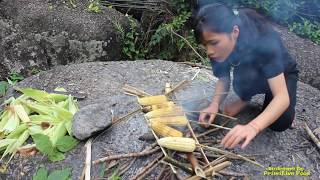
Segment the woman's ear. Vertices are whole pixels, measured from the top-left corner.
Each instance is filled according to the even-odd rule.
[[[232,37],[235,39],[237,39],[239,35],[240,31],[239,27],[237,26],[239,25],[234,25],[233,28],[232,33]]]

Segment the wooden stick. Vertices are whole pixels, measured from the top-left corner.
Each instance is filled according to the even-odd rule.
[[[210,163],[211,166],[214,166],[227,160],[226,155],[223,155],[213,161],[211,162]],[[210,165],[207,165],[203,168],[206,168]]]
[[[223,113],[217,113],[219,112],[215,113],[214,113],[199,111],[192,111],[186,110],[188,111],[184,110],[184,112],[191,113],[204,113],[211,114],[215,114],[219,116],[225,117],[233,120],[239,120],[237,118],[222,114]]]
[[[305,121],[304,123],[305,129],[307,132],[307,133],[309,136],[319,149],[320,149],[320,142],[318,138],[314,135],[312,131],[309,127]]]
[[[191,122],[201,125],[207,125],[221,129],[230,130],[233,128],[223,127],[225,126],[220,126],[215,124],[203,123],[193,120],[188,120]]]
[[[199,138],[206,135],[216,131],[220,129],[218,128],[213,128],[215,129],[211,129],[201,134],[197,135],[197,138]],[[220,125],[223,126],[227,124],[230,120],[229,118],[228,120],[227,120]]]
[[[85,173],[85,180],[90,180],[91,176],[90,172],[91,170],[91,150],[92,140],[91,138],[87,141],[86,146],[86,159],[85,170],[86,168]]]
[[[139,152],[123,154],[114,155],[98,159],[98,160],[93,161],[93,164],[95,164],[106,161],[122,159],[124,158],[137,157],[144,156],[152,154],[160,149],[160,147],[157,147],[151,150],[145,150],[141,152]]]
[[[139,97],[151,96],[151,94],[145,92],[137,88],[130,86],[126,84],[122,89],[126,92],[130,94],[137,95]]]
[[[169,156],[165,156],[163,160],[164,161],[170,164],[172,164],[177,167],[178,167],[184,171],[190,174],[194,173],[193,172],[193,170],[189,164],[183,163],[180,162],[174,159]]]
[[[141,108],[137,108],[137,109],[131,112],[130,112],[127,114],[119,118],[116,118],[112,123],[112,125],[118,124],[118,123],[127,118],[136,113],[141,111],[142,109]]]
[[[199,143],[199,142],[196,136],[195,135],[193,130],[190,124],[190,122],[188,122],[187,125],[191,134],[193,138],[196,142],[198,145]],[[203,150],[201,146],[200,149],[200,151],[206,163],[209,164],[210,163]]]
[[[205,174],[207,177],[213,175],[211,174],[215,174],[215,172],[218,172],[223,169],[231,165],[231,162],[230,161],[227,161],[223,162],[214,166],[215,167],[210,167],[209,169],[205,170]],[[201,180],[201,177],[197,176],[193,176],[186,179],[187,180]]]
[[[263,168],[264,168],[264,166],[260,164],[245,157],[237,154],[235,154],[231,152],[226,151],[218,149],[219,148],[212,147],[201,145],[199,144],[200,147],[203,147],[213,151],[216,152],[223,154],[229,155],[232,156],[239,157],[241,159],[252,163]]]
[[[124,167],[120,168],[118,175],[119,176],[120,176],[128,170],[133,164],[137,158],[135,158],[137,157],[133,158],[129,164]]]
[[[163,154],[159,154],[158,156],[141,171],[133,177],[130,179],[135,180],[140,180],[144,178],[145,176],[146,175],[155,168],[161,158],[162,158]]]
[[[180,82],[169,91],[164,94],[167,96],[171,93],[180,89],[187,85],[189,83],[188,80],[184,80]]]

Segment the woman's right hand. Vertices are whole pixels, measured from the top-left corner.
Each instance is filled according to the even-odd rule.
[[[204,127],[208,128],[210,123],[211,124],[212,124],[216,116],[216,112],[217,113],[219,108],[218,103],[211,103],[208,107],[200,111],[199,122],[202,123],[203,123]]]

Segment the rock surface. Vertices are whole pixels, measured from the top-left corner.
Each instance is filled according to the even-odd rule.
[[[76,7],[72,7],[69,1],[20,0],[4,0],[0,2],[0,48],[1,52],[0,59],[0,79],[4,79],[8,77],[8,73],[15,71],[28,76],[42,70],[46,70],[58,65],[95,61],[120,60],[121,49],[117,31],[114,24],[116,23],[124,28],[124,30],[128,29],[128,20],[124,15],[111,8],[104,8],[102,13],[94,13],[88,12],[89,0],[82,0],[76,1]]]
[[[86,106],[82,108],[74,115],[73,120],[72,128],[72,132],[75,137],[80,140],[84,140],[90,137],[96,133],[110,126],[111,126],[112,120],[112,115],[110,110],[108,106],[105,106],[105,104],[92,104]]]
[[[50,91],[57,87],[63,87],[71,92],[79,92],[87,94],[87,98],[79,102],[80,108],[90,104],[103,103],[113,112],[115,117],[120,117],[139,108],[136,98],[124,94],[121,89],[125,83],[153,94],[161,94],[166,82],[176,84],[185,79],[190,79],[197,73],[198,69],[171,62],[156,60],[145,60],[147,61],[123,62],[103,62],[87,63],[65,66],[59,66],[49,71],[33,76],[22,81],[18,85],[24,87],[33,87]],[[236,149],[236,153],[254,155],[257,161],[267,167],[300,166],[312,174],[306,179],[319,179],[320,173],[319,165],[320,155],[315,145],[311,142],[304,129],[300,128],[278,132],[266,130],[253,141],[246,150]],[[106,153],[111,151],[113,154],[135,152],[139,152],[151,143],[138,140],[141,135],[149,131],[142,113],[136,113],[127,120],[110,128],[96,137],[92,145],[92,160],[104,157]],[[84,142],[81,142],[76,148],[66,154],[66,159],[60,162],[52,163],[40,154],[26,158],[15,156],[9,164],[7,173],[1,174],[0,178],[7,179],[30,179],[41,164],[51,170],[72,167],[72,179],[78,179],[84,166],[85,154]],[[296,122],[299,126],[303,122],[307,122],[312,130],[320,126],[320,118],[318,110],[320,106],[319,90],[303,83],[298,83],[297,117]],[[216,80],[209,71],[202,69],[197,77],[186,87],[176,93],[177,99],[184,101],[209,96],[213,91]],[[232,166],[228,169],[248,174],[254,179],[301,179],[301,176],[288,177],[270,176],[263,176],[264,169],[240,160],[232,160]],[[256,116],[262,104],[263,96],[257,95],[250,106],[239,115],[240,123],[244,123]],[[130,169],[121,177],[126,180],[133,176],[154,159],[153,155],[137,159]],[[101,165],[92,165],[92,178],[97,178],[101,172]],[[218,131],[209,137],[221,139],[226,131]],[[153,179],[157,174],[156,170],[149,175],[149,179]],[[236,97],[232,91],[227,100],[230,101]],[[227,125],[231,128],[236,122]],[[114,99],[111,103],[110,98]]]

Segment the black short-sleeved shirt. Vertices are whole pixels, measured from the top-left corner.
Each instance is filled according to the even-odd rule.
[[[268,85],[267,80],[276,76],[284,72],[285,77],[290,74],[294,74],[298,77],[298,72],[295,60],[291,58],[287,50],[284,46],[278,34],[274,31],[269,33],[264,36],[260,37],[256,42],[249,46],[240,49],[241,44],[237,43],[235,50],[231,54],[224,62],[217,62],[212,60],[211,63],[214,75],[219,78],[222,77],[230,77],[230,71],[233,66],[233,87],[235,92],[239,95],[241,99],[245,101],[249,101],[253,95],[265,93],[270,89]]]

